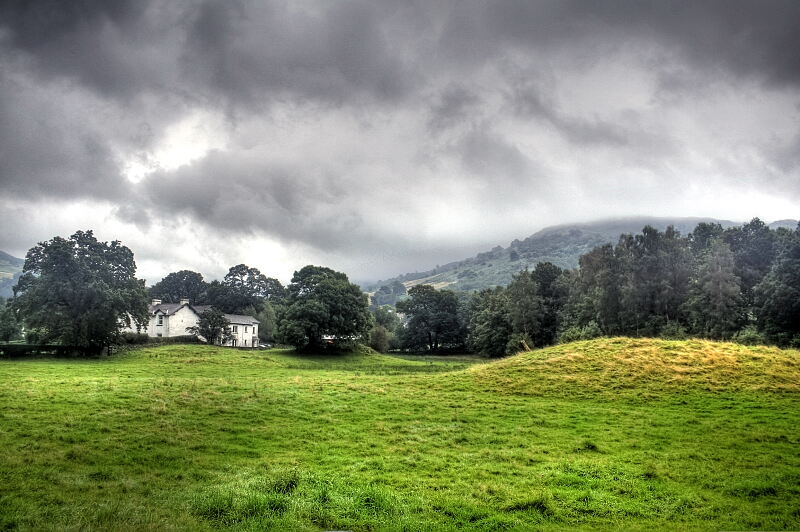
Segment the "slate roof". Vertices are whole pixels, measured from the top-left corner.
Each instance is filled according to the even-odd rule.
[[[260,324],[259,320],[256,319],[250,316],[229,314],[225,314],[225,317],[233,324],[245,324],[243,325]]]
[[[157,311],[161,311],[163,313],[168,316],[173,314],[181,308],[186,305],[178,303],[179,304],[171,303],[160,303],[162,304],[152,305],[154,304],[149,305],[149,310],[151,314],[155,314]]]
[[[149,309],[151,314],[155,314],[157,311],[161,311],[165,315],[169,316],[177,312],[182,307],[187,306],[199,315],[213,307],[210,305],[195,305],[168,303],[162,303],[155,305],[150,304]],[[233,324],[242,324],[244,325],[259,324],[260,321],[250,316],[231,314],[225,314],[226,319]]]

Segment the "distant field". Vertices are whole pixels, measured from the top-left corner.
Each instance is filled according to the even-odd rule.
[[[139,350],[98,361],[46,360],[0,361],[0,529],[281,529],[285,530],[600,529],[800,529],[800,352],[697,341],[676,342],[616,338],[569,344],[488,363],[470,359],[412,358],[366,354],[337,357],[298,356],[286,351],[243,351],[202,346],[169,346]]]

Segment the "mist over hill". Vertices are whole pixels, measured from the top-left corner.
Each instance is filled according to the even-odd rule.
[[[11,297],[13,293],[12,288],[20,274],[24,263],[24,259],[14,257],[0,250],[0,297]]]
[[[406,289],[418,284],[430,284],[437,288],[447,287],[458,290],[477,290],[488,287],[508,284],[514,274],[526,268],[533,268],[538,262],[550,262],[562,268],[574,268],[578,266],[579,257],[597,246],[617,242],[621,234],[638,233],[648,224],[662,231],[671,225],[684,235],[691,232],[700,222],[717,223],[726,228],[743,224],[733,221],[699,217],[625,217],[582,223],[558,225],[545,228],[521,240],[515,239],[506,247],[498,246],[469,258],[437,266],[429,270],[403,274],[393,278],[370,284],[365,287],[370,292],[385,286],[396,286],[399,281]],[[784,227],[794,229],[797,225],[797,220],[780,220],[769,224],[771,228]]]

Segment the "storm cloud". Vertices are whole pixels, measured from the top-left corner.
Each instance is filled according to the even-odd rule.
[[[18,1],[0,2],[0,249],[20,255],[38,240],[93,227],[104,238],[119,238],[136,252],[143,274],[153,281],[176,268],[195,268],[213,277],[242,261],[284,279],[308,261],[331,265],[363,280],[434,266],[527,235],[544,226],[603,217],[644,214],[710,216],[733,219],[797,217],[800,182],[800,5],[797,1],[572,1],[432,2],[144,1]]]

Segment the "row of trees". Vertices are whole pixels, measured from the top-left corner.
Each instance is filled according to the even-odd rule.
[[[599,246],[581,257],[579,269],[565,271],[549,263],[539,263],[534,270],[519,272],[508,286],[482,290],[467,298],[446,290],[437,291],[427,285],[410,288],[407,300],[397,303],[397,309],[408,317],[406,323],[395,330],[396,345],[410,349],[466,348],[495,357],[530,347],[606,335],[685,337],[689,336],[771,342],[781,345],[800,345],[800,228],[772,230],[757,218],[743,226],[724,229],[718,224],[701,223],[685,238],[671,227],[662,232],[648,226],[638,235],[622,235],[616,245]]]
[[[662,232],[647,226],[638,235],[622,235],[616,245],[599,246],[581,257],[577,270],[564,270],[547,262],[515,275],[510,285],[472,293],[437,290],[427,285],[414,286],[393,306],[374,306],[370,313],[366,295],[342,273],[322,266],[306,266],[295,273],[288,287],[244,264],[232,267],[222,281],[205,282],[201,274],[187,270],[171,273],[148,290],[136,276],[132,251],[118,242],[98,242],[90,231],[79,231],[67,239],[57,237],[30,249],[13,300],[0,307],[0,340],[10,340],[23,324],[34,342],[94,346],[112,343],[123,327],[141,327],[148,322],[147,301],[153,297],[172,303],[188,298],[192,303],[212,305],[218,313],[254,314],[261,322],[262,340],[289,344],[301,349],[317,350],[333,342],[366,341],[381,352],[391,348],[428,351],[469,350],[495,356],[563,341],[607,335],[685,337],[696,336],[718,339],[747,338],[785,345],[800,344],[800,228],[772,230],[757,218],[744,226],[724,229],[718,224],[700,224],[685,238],[672,228]],[[400,289],[386,289],[385,293],[399,296]]]
[[[325,267],[307,266],[296,272],[287,288],[275,279],[266,277],[258,269],[242,264],[232,267],[222,281],[205,282],[201,274],[187,270],[171,273],[148,290],[137,276],[133,253],[118,241],[100,243],[90,231],[78,231],[67,239],[56,237],[29,250],[20,280],[14,288],[15,297],[8,302],[0,302],[0,342],[18,338],[24,325],[28,342],[91,347],[103,347],[118,341],[123,330],[129,328],[143,328],[149,321],[148,304],[151,297],[172,303],[188,298],[192,304],[212,305],[212,309],[203,313],[199,325],[188,332],[212,339],[225,339],[225,313],[253,315],[261,321],[260,331],[264,340],[276,340],[303,349],[318,349],[331,341],[358,340],[365,338],[373,322],[365,294],[342,273]]]

